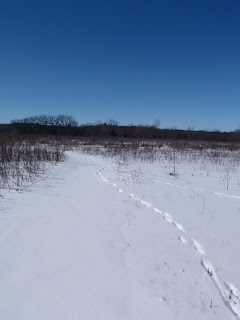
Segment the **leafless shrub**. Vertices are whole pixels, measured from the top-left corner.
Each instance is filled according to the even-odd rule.
[[[81,151],[84,153],[94,155],[100,155],[104,157],[110,157],[115,159],[119,162],[139,161],[152,163],[155,162],[162,162],[166,161],[173,164],[173,172],[176,173],[178,164],[182,163],[191,164],[189,163],[197,164],[201,170],[208,172],[208,166],[211,164],[221,167],[225,173],[227,167],[229,171],[240,165],[240,144],[236,143],[222,143],[210,142],[192,141],[170,140],[166,141],[160,140],[151,140],[109,139],[91,138],[80,141]]]
[[[31,181],[37,175],[43,171],[47,163],[56,163],[65,159],[65,147],[62,142],[55,138],[31,136],[26,137],[17,135],[2,135],[0,137],[0,188],[18,188],[27,182]]]

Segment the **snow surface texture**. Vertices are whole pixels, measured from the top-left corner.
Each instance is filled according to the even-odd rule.
[[[236,191],[226,190],[219,182],[216,174],[203,176],[190,167],[177,176],[169,176],[167,168],[162,169],[158,163],[150,164],[136,163],[121,165],[113,160],[87,156],[70,152],[68,162],[59,165],[51,170],[48,176],[21,192],[13,191],[4,191],[1,198],[0,235],[0,319],[14,320],[19,319],[105,319],[143,320],[168,319],[215,319],[220,320],[240,318],[240,271],[239,244],[236,240],[239,233],[240,211],[240,196]]]

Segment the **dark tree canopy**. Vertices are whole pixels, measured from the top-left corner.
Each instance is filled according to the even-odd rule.
[[[106,124],[99,121],[94,124],[91,123],[79,125],[77,121],[71,116],[62,114],[55,116],[43,114],[41,115],[28,117],[20,120],[14,120],[8,125],[0,124],[0,132],[13,132],[23,134],[38,134],[61,135],[69,135],[83,137],[114,137],[123,138],[146,139],[182,140],[214,141],[231,142],[240,142],[240,131],[239,129],[229,132],[222,132],[217,129],[212,131],[206,130],[194,130],[194,128],[190,127],[186,130],[181,130],[174,127],[166,129],[160,129],[160,120],[155,120],[152,125],[142,125],[144,124],[135,125],[131,123],[127,126],[121,126],[117,120],[109,119]]]
[[[70,127],[74,127],[78,126],[78,122],[75,120],[73,116],[60,114],[60,115],[55,116],[43,114],[41,115],[35,116],[31,116],[23,119],[17,120],[12,120],[11,123],[14,124],[18,123],[27,124],[33,124],[45,126],[53,126]]]

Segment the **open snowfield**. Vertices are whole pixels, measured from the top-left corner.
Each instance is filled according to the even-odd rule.
[[[137,160],[122,161],[112,158],[85,154],[76,151],[68,153],[68,160],[52,168],[34,184],[22,190],[4,190],[1,195],[0,230],[0,319],[9,320],[51,319],[62,320],[84,319],[89,320],[132,320],[179,319],[183,320],[210,319],[223,320],[240,318],[240,245],[239,241],[240,219],[240,174],[238,166],[232,164],[220,166],[206,161],[195,163],[177,159],[175,164],[176,174],[169,175],[173,172],[173,162],[162,161],[144,162]]]

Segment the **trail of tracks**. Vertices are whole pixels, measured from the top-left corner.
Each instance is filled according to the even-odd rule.
[[[225,305],[232,313],[232,314],[238,318],[240,318],[240,293],[236,287],[232,284],[226,281],[222,281],[219,277],[205,250],[200,242],[193,238],[189,237],[185,227],[174,219],[173,216],[163,210],[158,209],[151,203],[141,199],[134,194],[126,194],[132,199],[140,203],[144,206],[149,208],[159,215],[163,217],[166,222],[172,223],[174,227],[181,231],[185,235],[179,237],[180,242],[184,244],[190,245],[194,250],[196,252],[202,255],[201,264],[207,273],[213,281]],[[103,170],[98,173],[99,177],[105,182],[111,184],[118,192],[125,193],[123,190],[118,187],[116,183],[110,182],[102,173],[105,168],[112,169],[101,162],[97,162],[103,166]],[[226,196],[223,194],[214,193],[218,195]],[[185,187],[177,186],[183,188]]]
[[[174,183],[162,182],[158,180],[154,180],[155,184],[156,183],[164,184],[168,186],[172,186],[178,188],[187,190],[191,190],[191,189],[195,191],[198,191],[205,192],[207,191],[201,188],[190,188],[188,187],[175,184]],[[238,195],[236,195],[226,194],[214,191],[211,191],[211,194],[218,195],[216,196],[231,198],[240,200],[240,196]]]

